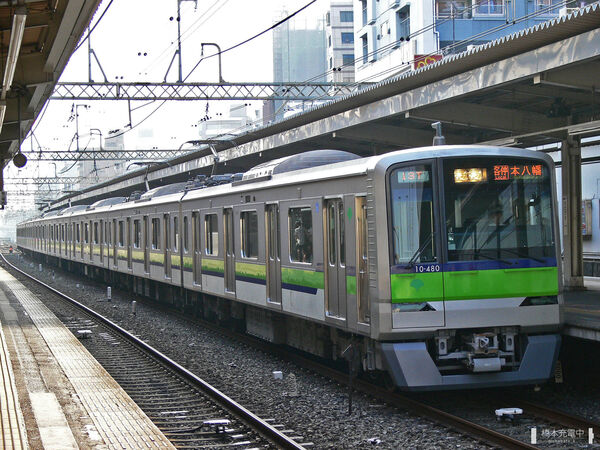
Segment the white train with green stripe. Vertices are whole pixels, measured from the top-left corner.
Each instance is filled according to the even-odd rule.
[[[105,278],[139,293],[197,315],[231,324],[258,336],[334,360],[350,354],[362,371],[383,376],[400,388],[410,390],[447,389],[542,383],[551,377],[559,351],[561,292],[554,166],[549,156],[528,150],[475,146],[440,146],[401,151],[365,158],[334,150],[313,151],[265,163],[237,177],[222,176],[154,189],[136,200],[112,199],[89,206],[74,206],[18,225],[18,247],[69,268]]]

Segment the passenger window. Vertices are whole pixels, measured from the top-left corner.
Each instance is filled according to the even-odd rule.
[[[152,220],[152,249],[160,249],[160,220],[157,218],[153,219]]]
[[[241,249],[242,257],[247,258],[258,258],[258,216],[256,211],[245,211],[240,213],[241,227]]]
[[[189,239],[188,222],[188,218],[186,215],[183,220],[183,248],[186,253],[188,252],[189,244]]]
[[[205,216],[205,238],[206,246],[205,251],[207,255],[217,256],[218,254],[219,241],[218,226],[218,219],[216,214],[210,214]]]
[[[134,220],[134,247],[136,248],[140,248],[141,246],[141,231],[140,220]]]
[[[96,221],[94,224],[94,236],[93,238],[94,244],[98,244],[99,242],[98,224]]]
[[[313,247],[312,224],[312,212],[310,207],[304,207],[302,208],[290,208],[288,212],[288,223],[290,242],[290,258],[291,262],[308,263],[313,263]]]
[[[178,218],[174,216],[173,221],[174,238],[173,245],[173,250],[177,252],[178,247],[179,235],[178,222]]]
[[[84,241],[86,244],[89,243],[89,224],[86,222],[84,225]]]
[[[118,243],[120,247],[124,247],[124,223],[123,221],[119,221],[118,228]]]

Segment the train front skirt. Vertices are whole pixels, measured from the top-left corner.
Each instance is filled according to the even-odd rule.
[[[547,335],[523,336],[526,343],[526,348],[519,366],[517,370],[462,374],[442,375],[436,366],[426,347],[426,342],[382,343],[381,347],[387,367],[396,385],[400,388],[406,390],[426,390],[478,388],[498,386],[545,383],[552,376],[560,348],[561,338],[559,334],[549,334]]]

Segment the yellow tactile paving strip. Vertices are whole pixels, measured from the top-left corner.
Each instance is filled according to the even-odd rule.
[[[20,302],[48,345],[54,356],[77,393],[80,400],[88,412],[98,431],[110,448],[174,448],[162,433],[85,348],[42,302],[18,281],[4,270],[0,268],[0,282],[6,285]]]
[[[0,322],[0,379],[1,383],[0,390],[0,441],[3,449],[8,449],[19,450],[28,448],[23,419],[19,405],[18,397],[10,360],[10,355],[6,346],[5,337]]]

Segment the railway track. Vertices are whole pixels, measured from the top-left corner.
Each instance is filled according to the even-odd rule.
[[[420,401],[412,396],[397,393],[360,379],[355,379],[352,386],[358,391],[378,399],[384,403],[408,410],[420,416],[444,425],[450,429],[459,431],[470,437],[494,447],[513,449],[535,449],[540,447],[530,443],[530,433],[516,437],[504,433],[511,430],[512,424],[496,423],[492,414],[487,421],[471,420],[452,413],[433,402]],[[201,322],[203,326],[266,352],[275,354],[284,359],[343,385],[348,385],[348,374],[279,346],[275,346],[250,336],[224,329],[212,323],[183,316],[170,310],[174,314],[193,323]],[[538,437],[541,432],[540,422],[535,422],[532,418],[539,419],[548,426],[571,427],[587,431],[591,427],[596,435],[600,435],[600,424],[525,400],[505,397],[500,403],[521,407],[524,411],[525,421],[538,426]],[[153,302],[151,307],[163,309]],[[486,405],[486,411],[494,413],[490,407]],[[469,408],[466,401],[461,409]],[[492,400],[499,400],[497,396]],[[488,398],[490,405],[492,399]],[[529,433],[529,428],[525,427]]]
[[[2,255],[2,259],[8,269],[21,275],[43,287],[64,301],[58,308],[58,312],[67,327],[76,335],[82,337],[81,341],[91,353],[132,398],[177,448],[264,448],[301,449],[311,443],[301,444],[278,430],[279,424],[272,425],[269,419],[263,420],[177,363],[109,320],[68,296],[12,265]]]

